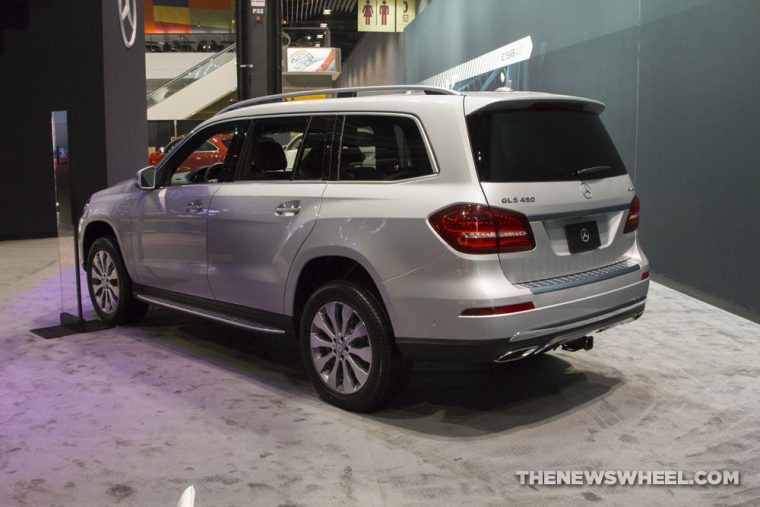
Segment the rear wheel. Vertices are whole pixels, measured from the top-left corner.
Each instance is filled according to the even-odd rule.
[[[395,348],[390,324],[383,308],[371,292],[360,286],[344,281],[334,281],[323,286],[312,295],[305,305],[300,324],[300,335],[303,360],[310,378],[321,397],[330,403],[346,410],[364,412],[379,408],[383,402],[400,389],[408,376],[408,364]]]
[[[94,308],[101,320],[109,324],[116,325],[138,321],[145,315],[148,309],[147,304],[135,299],[132,293],[132,283],[115,240],[110,237],[102,237],[95,241],[89,251],[86,264],[87,280],[90,298]]]

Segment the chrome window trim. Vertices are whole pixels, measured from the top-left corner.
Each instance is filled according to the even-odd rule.
[[[363,182],[391,183],[410,180],[439,174],[439,169],[438,164],[427,134],[421,121],[417,116],[409,113],[402,113],[383,111],[346,111],[348,112],[338,113],[342,116],[382,116],[401,117],[410,119],[414,121],[422,137],[433,172],[433,174],[423,175],[418,177],[401,180],[384,181],[378,180],[366,180]],[[339,137],[342,143],[342,130]],[[354,181],[354,183],[360,183],[363,181]],[[335,182],[342,181],[336,178]]]
[[[176,153],[176,151],[189,141],[189,139],[202,130],[219,125],[232,122],[250,121],[250,118],[242,117],[237,117],[233,118],[229,118],[213,121],[199,125],[194,128],[183,137],[158,163],[155,167],[157,171],[165,166],[171,158],[171,154]],[[164,188],[172,185],[162,185],[163,186],[158,186],[155,188]],[[171,175],[167,175],[167,179],[171,179]]]
[[[414,114],[403,112],[364,110],[359,110],[343,111],[337,110],[335,111],[317,111],[299,112],[273,113],[257,115],[243,115],[237,116],[232,119],[228,118],[197,127],[187,134],[186,138],[202,126],[203,128],[227,121],[235,120],[239,121],[244,120],[254,122],[260,119],[276,118],[298,116],[367,116],[365,115],[404,117],[413,120],[417,126],[420,132],[433,170],[433,174],[416,177],[402,180],[384,181],[355,181],[351,183],[376,183],[389,184],[415,180],[420,178],[424,178],[437,175],[440,173],[438,162],[429,139],[429,137],[419,117]],[[341,180],[330,180],[330,183],[336,183]]]

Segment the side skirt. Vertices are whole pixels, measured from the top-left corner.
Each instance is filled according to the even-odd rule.
[[[292,318],[288,316],[254,309],[246,307],[173,292],[135,284],[133,288],[135,297],[144,302],[171,309],[248,330],[282,335],[294,332]]]

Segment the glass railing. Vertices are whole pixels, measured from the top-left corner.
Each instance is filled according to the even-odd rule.
[[[213,55],[194,66],[162,86],[147,95],[147,109],[159,103],[196,81],[207,75],[236,58],[236,45],[232,44],[220,52]]]

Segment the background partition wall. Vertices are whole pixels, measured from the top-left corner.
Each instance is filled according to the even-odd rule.
[[[364,39],[343,67],[342,84],[370,84],[383,80],[386,74],[402,74],[405,83],[419,83],[502,46],[530,37],[532,48],[529,59],[481,76],[458,76],[451,86],[460,89],[492,89],[511,79],[513,88],[589,96],[607,103],[604,120],[627,165],[643,203],[641,239],[656,273],[755,311],[760,310],[760,238],[755,229],[760,220],[760,64],[760,2],[753,0],[458,0],[434,0],[397,39],[375,34]],[[374,54],[385,55],[377,59],[359,57]]]
[[[51,131],[51,111],[67,110],[68,128],[67,161],[72,184],[69,202],[77,217],[87,199],[93,192],[134,176],[136,170],[147,164],[144,42],[142,18],[142,2],[136,2],[134,43],[128,48],[124,40],[122,19],[117,0],[94,2],[90,0],[49,1],[3,0],[0,4],[0,101],[4,127],[0,136],[3,182],[0,186],[0,239],[56,236],[56,200],[54,194],[54,150]]]

